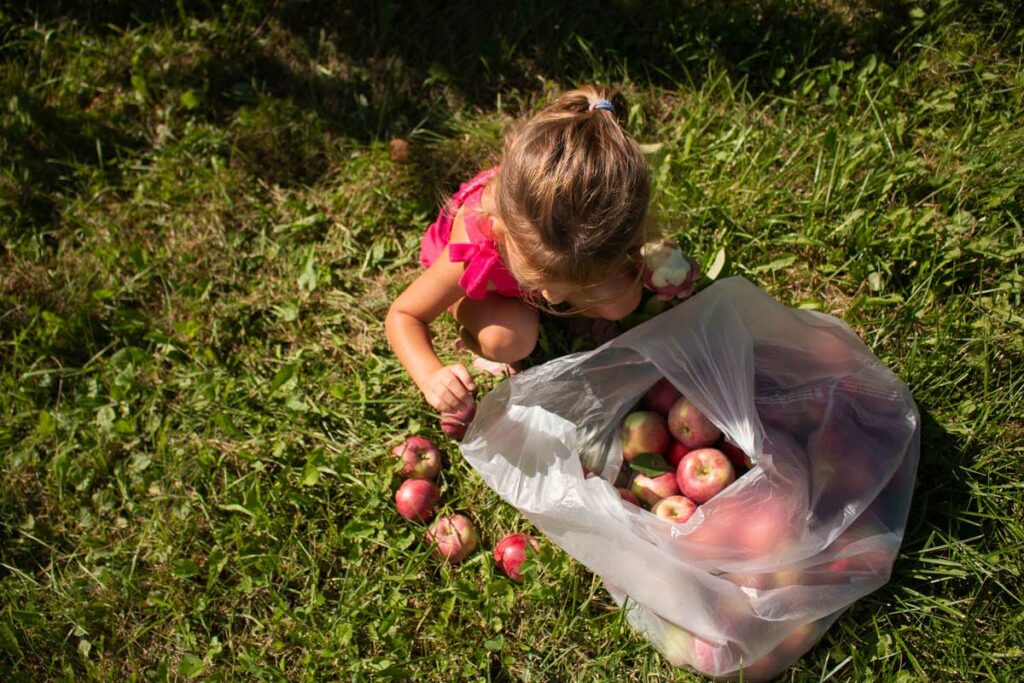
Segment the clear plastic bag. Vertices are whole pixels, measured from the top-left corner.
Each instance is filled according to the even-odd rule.
[[[593,351],[559,358],[514,376],[483,398],[461,449],[467,460],[499,495],[530,519],[546,536],[601,577],[616,602],[626,606],[629,622],[674,664],[718,677],[770,678],[783,670],[809,649],[848,605],[886,583],[903,536],[919,454],[919,415],[909,391],[840,320],[816,312],[788,309],[742,278],[729,278]],[[754,461],[754,467],[716,497],[701,506],[687,523],[675,525],[621,500],[613,484],[623,468],[618,426],[644,393],[664,375]]]

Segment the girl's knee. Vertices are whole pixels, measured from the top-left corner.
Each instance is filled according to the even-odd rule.
[[[477,338],[481,353],[485,357],[491,360],[504,363],[514,363],[527,357],[533,350],[537,344],[538,332],[536,326],[520,329],[492,325],[481,330]]]

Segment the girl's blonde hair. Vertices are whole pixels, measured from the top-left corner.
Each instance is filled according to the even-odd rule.
[[[586,287],[612,276],[636,270],[640,247],[645,240],[646,217],[650,192],[648,163],[635,140],[621,127],[626,115],[626,103],[622,95],[588,86],[563,94],[536,115],[517,126],[506,138],[495,193],[495,211],[504,227],[504,250],[514,249],[521,258],[513,274],[525,290],[538,290],[551,283],[564,283],[580,288],[575,299],[587,301]],[[601,101],[610,101],[615,109],[592,107]]]

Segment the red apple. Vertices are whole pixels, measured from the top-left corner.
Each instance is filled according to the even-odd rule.
[[[683,494],[698,504],[706,502],[716,495],[735,480],[735,471],[728,459],[721,451],[711,448],[703,448],[690,452],[684,457],[677,470],[676,475],[679,487]]]
[[[409,162],[409,144],[406,140],[399,138],[394,138],[389,143],[389,155],[394,162],[401,164],[405,164]]]
[[[434,509],[440,499],[440,493],[438,488],[432,481],[417,479],[408,479],[401,484],[395,495],[396,506],[399,514],[412,521],[425,522],[433,516]]]
[[[622,488],[617,488],[617,490],[621,499],[634,505],[640,506],[640,502],[638,498],[630,491],[626,489]]]
[[[740,672],[743,681],[765,681],[773,679],[792,664],[783,660],[780,655],[773,651],[762,657],[750,665],[742,665]]]
[[[752,461],[748,455],[737,446],[723,439],[719,441],[716,447],[723,452],[734,466],[738,469],[750,469],[753,465]]]
[[[639,500],[650,506],[656,505],[662,499],[679,493],[676,477],[671,471],[656,477],[651,477],[639,473],[634,477],[630,490]]]
[[[673,385],[669,379],[663,377],[656,382],[648,391],[643,398],[643,406],[649,410],[656,412],[664,416],[668,414],[670,408],[682,395],[680,391]]]
[[[743,512],[744,523],[736,529],[732,540],[733,545],[757,556],[776,554],[788,548],[796,538],[797,530],[789,518],[789,510],[787,502],[779,498],[759,500]]]
[[[822,635],[822,630],[817,621],[794,628],[773,652],[788,661],[794,661],[810,649]]]
[[[494,559],[499,568],[512,580],[518,582],[522,581],[520,567],[525,560],[528,552],[539,553],[540,547],[537,538],[521,533],[508,535],[499,542],[493,552]]]
[[[714,675],[720,673],[723,666],[719,661],[720,658],[724,658],[726,654],[724,647],[713,643],[694,635],[691,647],[691,665],[701,673]]]
[[[652,453],[663,454],[668,446],[670,439],[666,422],[662,416],[652,411],[636,411],[626,416],[622,423],[621,432],[622,450],[625,460],[630,461],[642,453]]]
[[[801,337],[806,347],[816,362],[829,367],[833,375],[838,376],[855,372],[859,364],[855,348],[851,343],[840,336],[838,330],[810,326],[801,332]]]
[[[662,499],[651,509],[654,514],[675,524],[685,523],[693,514],[698,509],[694,502],[682,495],[673,495]]]
[[[853,566],[853,560],[849,557],[843,557],[832,560],[831,562],[827,563],[825,567],[828,572],[835,574],[846,574]],[[843,580],[847,579],[844,575]]]
[[[677,468],[684,456],[692,450],[673,438],[666,454],[666,458],[668,462],[673,468]]]
[[[691,449],[703,448],[712,444],[721,436],[720,430],[703,415],[696,408],[687,398],[681,398],[674,403],[670,409],[668,416],[668,428],[674,438],[685,446]]]
[[[394,447],[391,454],[404,464],[398,472],[399,476],[405,478],[434,480],[441,468],[441,454],[438,448],[427,439],[421,436],[415,435],[409,437],[402,443]]]
[[[700,274],[698,265],[683,254],[676,242],[667,238],[646,244],[641,249],[643,261],[642,278],[646,287],[654,292],[657,299],[668,300],[674,297],[685,298],[691,295],[695,284]]]
[[[431,526],[426,536],[427,542],[435,546],[434,553],[437,559],[446,561],[453,564],[460,563],[476,549],[478,542],[478,537],[475,527],[468,518],[460,514],[438,518]]]
[[[462,441],[470,423],[474,418],[476,410],[476,404],[472,403],[469,409],[461,410],[456,412],[442,413],[440,422],[442,431],[449,436],[457,441]]]

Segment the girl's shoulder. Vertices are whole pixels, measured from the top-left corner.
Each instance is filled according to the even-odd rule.
[[[498,168],[491,168],[480,173],[461,187],[458,196],[458,201],[453,201],[451,242],[460,242],[479,243],[492,240],[491,220],[490,213],[484,206],[486,194],[491,181],[497,172]]]
[[[461,207],[464,202],[477,193],[482,192],[498,172],[498,167],[493,167],[482,171],[468,181],[459,186],[459,190],[453,195],[449,201],[453,208]]]

